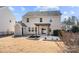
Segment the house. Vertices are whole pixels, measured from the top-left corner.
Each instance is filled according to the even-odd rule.
[[[68,31],[69,29],[70,31],[73,26],[78,26],[78,20],[76,16],[70,16],[70,18],[69,16],[67,20],[66,17],[63,23],[62,21],[64,30]]]
[[[26,30],[20,35],[32,35],[34,34],[37,35],[35,34],[40,35],[46,35],[53,34],[53,30],[57,30],[57,29],[61,30],[61,26],[62,26],[60,21],[61,19],[61,17],[62,13],[61,15],[60,11],[36,11],[32,12],[29,12],[25,14],[22,18],[22,23],[26,25],[25,29],[24,27],[23,30]],[[15,35],[21,34],[20,33],[19,31],[18,34]],[[17,27],[19,26],[17,25],[16,25]],[[22,29],[22,27],[20,28]],[[16,29],[18,28],[14,28]],[[17,31],[18,31],[19,30],[17,30]]]
[[[15,19],[14,15],[12,13],[8,8],[9,7],[1,6],[0,7],[0,35],[13,34],[14,32]]]

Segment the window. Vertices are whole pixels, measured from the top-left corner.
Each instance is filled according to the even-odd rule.
[[[52,22],[51,18],[50,21],[51,22]]]
[[[34,32],[34,28],[32,28],[32,32]]]
[[[50,19],[50,22],[52,22],[52,19]]]
[[[42,22],[42,18],[40,18],[40,22]]]
[[[28,27],[28,31],[30,32],[30,27]]]
[[[11,23],[11,19],[9,22]]]
[[[27,22],[29,22],[29,18],[27,18]]]

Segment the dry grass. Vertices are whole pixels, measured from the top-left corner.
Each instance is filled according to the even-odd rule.
[[[34,53],[32,52],[39,53],[37,52],[42,53],[40,52],[45,53],[43,52],[48,53],[52,52],[50,53],[55,52],[63,52],[64,48],[64,46],[63,42],[47,41],[43,41],[35,40],[29,40],[25,38],[20,37],[22,38],[18,37],[19,38],[12,38],[12,36],[10,36],[6,37],[0,38],[0,52],[2,52],[7,53],[5,52],[12,53],[12,52],[15,53],[13,52],[18,53],[24,52],[22,53],[29,52]]]

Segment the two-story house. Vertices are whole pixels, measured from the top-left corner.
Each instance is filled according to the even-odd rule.
[[[0,6],[0,35],[3,35],[15,33],[14,32],[15,21],[15,17],[9,9],[9,8],[4,6]]]
[[[61,29],[61,24],[60,19],[61,21],[61,15],[60,11],[36,11],[32,12],[29,12],[25,14],[22,18],[22,23],[23,23],[28,27],[23,28],[21,36],[22,34],[26,35],[30,35],[28,34],[32,35],[30,34],[44,35],[52,34],[53,32],[54,31],[52,30]]]

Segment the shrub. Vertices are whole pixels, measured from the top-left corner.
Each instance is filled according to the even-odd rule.
[[[56,36],[60,36],[58,35],[62,36],[61,30],[53,30],[53,35]]]
[[[72,32],[74,33],[79,32],[79,27],[75,26],[74,25],[71,29]]]

